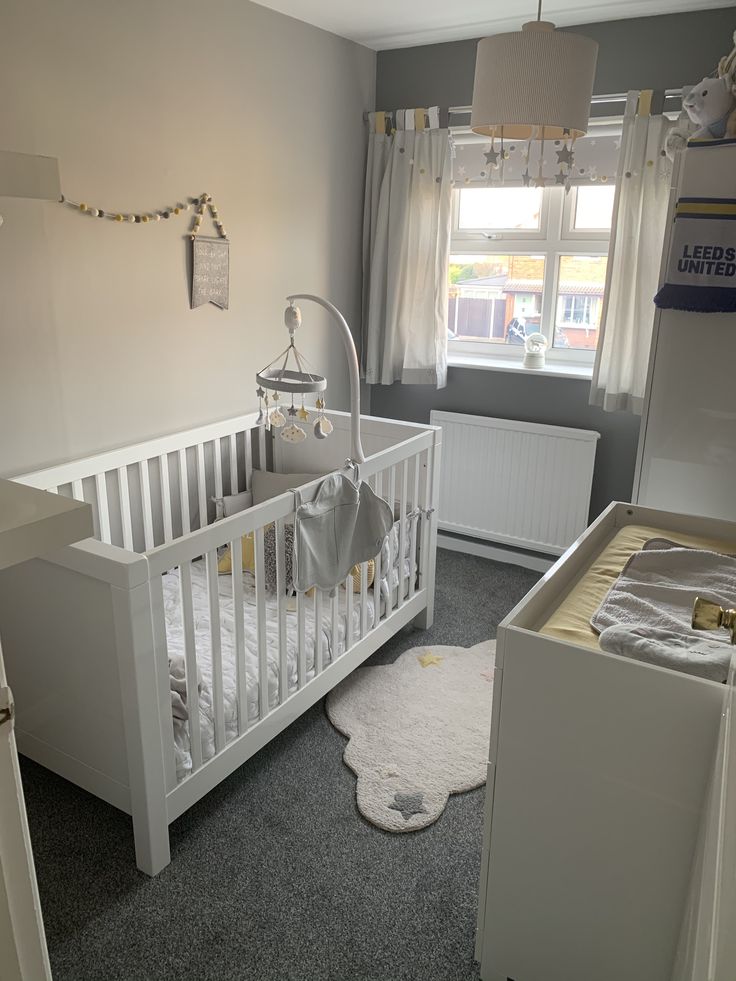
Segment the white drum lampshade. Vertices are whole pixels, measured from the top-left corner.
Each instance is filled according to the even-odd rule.
[[[555,30],[553,23],[540,20],[524,24],[521,31],[487,37],[478,43],[470,129],[476,133],[507,141],[576,139],[587,132],[598,49],[598,43],[584,36]]]

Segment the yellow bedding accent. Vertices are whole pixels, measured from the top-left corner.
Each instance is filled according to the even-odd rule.
[[[736,543],[677,533],[660,528],[637,525],[630,525],[619,530],[542,627],[539,633],[595,650],[599,650],[598,637],[590,625],[590,619],[607,594],[609,589],[620,574],[633,553],[640,550],[647,541],[653,538],[664,538],[682,545],[732,554],[736,554]]]

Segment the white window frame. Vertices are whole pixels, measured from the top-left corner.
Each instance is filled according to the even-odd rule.
[[[556,323],[556,306],[559,278],[560,256],[567,255],[608,256],[610,231],[606,229],[577,230],[573,228],[578,188],[574,187],[567,193],[559,186],[544,187],[539,230],[459,229],[459,196],[463,188],[453,189],[451,255],[526,255],[543,256],[545,260],[540,326],[540,330],[548,338],[547,363],[586,366],[594,364],[595,351],[553,347],[553,340]],[[448,340],[448,355],[517,360],[521,357],[519,346],[480,340]]]

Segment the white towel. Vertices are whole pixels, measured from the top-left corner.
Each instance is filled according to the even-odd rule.
[[[700,596],[726,607],[736,606],[736,557],[705,550],[686,548],[663,539],[654,539],[646,543],[642,551],[634,553],[591,620],[591,626],[599,635],[602,650],[721,681],[726,680],[731,653],[730,634],[724,630],[703,633],[692,629],[691,622],[694,599]]]
[[[733,649],[730,644],[714,639],[711,633],[697,632],[697,637],[644,625],[634,627],[622,624],[606,628],[601,634],[599,640],[601,649],[606,652],[672,669],[718,682],[724,683],[727,679]]]

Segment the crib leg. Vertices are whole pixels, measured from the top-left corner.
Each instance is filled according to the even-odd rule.
[[[171,862],[168,822],[165,815],[155,820],[149,812],[141,813],[142,807],[137,815],[134,809],[133,818],[133,825],[136,860],[136,865],[142,872],[151,877],[155,876],[165,868]]]
[[[170,863],[170,853],[166,796],[166,779],[156,664],[156,654],[152,626],[152,609],[146,560],[142,558],[143,568],[132,566],[139,583],[131,588],[112,587],[113,614],[116,634],[119,671],[127,753],[131,809],[137,866],[147,875],[154,876]],[[166,704],[171,700],[166,690]]]
[[[416,630],[429,630],[433,624],[434,618],[434,601],[430,602],[413,620],[412,623]]]

